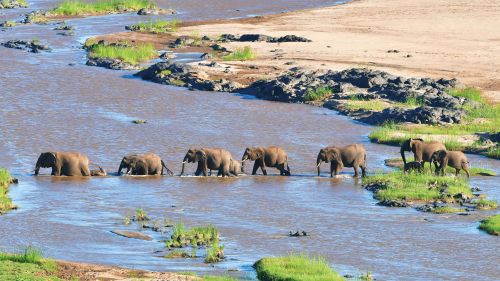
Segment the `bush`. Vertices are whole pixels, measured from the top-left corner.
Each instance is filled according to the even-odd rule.
[[[328,264],[325,259],[320,257],[314,258],[309,257],[303,254],[299,255],[292,255],[294,254],[282,257],[264,258],[256,262],[254,266],[256,270],[258,279],[262,281],[334,281],[343,280],[345,279],[332,269]]]
[[[251,60],[255,59],[256,55],[254,51],[248,46],[243,47],[245,48],[239,48],[235,50],[235,51],[228,55],[222,58],[226,61],[242,61]]]
[[[303,99],[306,101],[315,101],[320,100],[332,94],[332,89],[328,87],[321,86],[315,89],[309,88],[307,89],[305,95],[304,93]]]
[[[92,58],[105,58],[118,59],[124,62],[134,65],[144,62],[156,57],[157,54],[152,44],[142,44],[135,46],[130,46],[126,44],[94,44],[87,47],[89,51],[89,56]]]
[[[492,216],[482,221],[480,225],[479,224],[479,229],[483,230],[492,235],[496,235],[499,236],[500,234],[500,213],[496,215]]]

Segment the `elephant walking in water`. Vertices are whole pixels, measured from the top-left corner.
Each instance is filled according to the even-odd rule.
[[[40,168],[52,168],[51,175],[56,176],[91,176],[91,172],[89,168],[89,160],[87,156],[83,154],[75,152],[45,152],[41,153],[36,163],[35,175],[38,175]]]
[[[153,153],[147,153],[145,154],[136,154],[125,156],[122,159],[117,174],[121,176],[122,169],[126,168],[126,174],[139,175],[164,175],[164,167],[169,175],[173,175],[173,173],[165,164],[161,158],[157,155]]]
[[[432,164],[431,157],[433,153],[439,150],[447,150],[444,144],[440,142],[435,141],[426,143],[423,139],[415,138],[410,138],[402,143],[400,151],[404,164],[406,164],[405,151],[409,151],[413,152],[414,156],[414,161],[421,162],[425,168],[425,162],[429,162],[429,166],[432,171]],[[437,170],[437,165],[435,162],[435,167]]]
[[[217,170],[218,172],[217,176],[228,177],[232,175],[237,176],[238,174],[237,168],[239,164],[232,157],[230,152],[224,149],[216,148],[190,148],[186,154],[183,160],[181,174],[179,175],[184,175],[185,165],[187,163],[197,163],[198,165],[195,174],[197,176],[201,175],[206,176],[208,175],[208,170]]]
[[[341,148],[333,146],[326,147],[320,150],[317,157],[317,172],[320,177],[320,166],[322,162],[331,163],[330,175],[331,177],[335,176],[345,167],[354,167],[354,177],[358,177],[358,167],[360,167],[362,172],[362,177],[366,176],[366,151],[363,145],[359,144],[352,144]]]
[[[288,157],[286,152],[282,148],[276,146],[272,146],[268,147],[247,147],[242,158],[242,171],[243,173],[244,162],[249,160],[251,161],[255,161],[252,173],[252,175],[255,175],[259,167],[260,167],[263,174],[267,175],[266,167],[273,167],[279,170],[281,175],[285,175],[290,176],[290,169],[288,163]]]

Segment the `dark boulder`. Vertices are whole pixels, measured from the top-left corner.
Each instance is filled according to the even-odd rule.
[[[11,40],[1,43],[1,45],[7,48],[11,48],[23,50],[34,53],[38,53],[42,51],[49,51],[51,50],[49,46],[41,43],[37,40],[28,41],[22,40]]]
[[[86,65],[91,66],[95,66],[102,67],[110,69],[119,70],[134,70],[139,68],[138,66],[132,65],[124,62],[118,59],[106,58],[89,58],[86,63]]]

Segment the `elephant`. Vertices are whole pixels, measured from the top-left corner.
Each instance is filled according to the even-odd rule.
[[[286,152],[282,148],[275,146],[271,146],[269,147],[247,147],[242,157],[242,167],[241,171],[244,172],[244,162],[249,160],[251,161],[255,161],[253,168],[252,175],[255,175],[259,167],[264,175],[267,175],[266,167],[273,167],[279,170],[281,175],[291,176],[290,169],[288,162],[288,157]]]
[[[410,162],[408,162],[404,164],[404,172],[405,174],[412,171],[415,171],[419,173],[423,173],[424,169],[422,162],[414,161]]]
[[[107,172],[101,167],[99,165],[98,169],[99,168],[98,170],[90,170],[91,176],[107,176]]]
[[[89,167],[89,160],[87,156],[83,154],[76,152],[45,152],[41,153],[36,163],[36,167],[34,172],[36,177],[39,173],[39,168],[52,168],[51,176],[90,176],[91,174]]]
[[[317,168],[318,176],[320,176],[320,166],[322,162],[331,163],[330,176],[336,175],[345,167],[354,167],[354,177],[358,177],[358,167],[360,167],[362,172],[362,176],[365,177],[366,175],[366,151],[363,145],[359,144],[352,144],[341,148],[340,147],[330,146],[324,148],[319,151],[317,158]]]
[[[184,175],[185,165],[187,163],[197,163],[198,165],[195,174],[197,176],[204,175],[202,176],[207,176],[209,170],[217,170],[218,172],[217,176],[228,177],[232,175],[237,176],[238,174],[233,171],[235,166],[230,152],[224,149],[218,148],[190,148],[187,152],[183,160],[181,174],[179,175]],[[233,161],[233,170],[231,167]]]
[[[432,167],[431,157],[434,152],[440,150],[447,150],[444,144],[440,142],[435,141],[426,143],[422,139],[418,138],[409,138],[408,140],[404,141],[401,145],[400,151],[404,164],[406,164],[406,160],[404,152],[409,151],[413,152],[414,156],[414,161],[421,162],[425,168],[425,162],[429,162],[430,167]],[[437,165],[435,164],[435,165],[437,169]]]
[[[165,168],[168,175],[173,175],[173,173],[165,164],[163,160],[157,155],[153,153],[148,153],[144,154],[134,154],[123,157],[119,166],[117,175],[121,175],[122,169],[126,168],[126,174],[139,175],[164,175],[163,169]]]
[[[464,170],[468,178],[470,177],[469,168],[469,162],[466,156],[463,152],[459,151],[438,150],[433,153],[431,157],[431,161],[436,165],[435,174],[440,175],[438,174],[444,175],[446,167],[449,166],[456,169],[455,175],[457,176],[461,170]],[[439,162],[439,168],[437,165]]]
[[[237,176],[241,171],[242,170],[240,162],[234,159],[231,159],[230,166],[230,173]]]

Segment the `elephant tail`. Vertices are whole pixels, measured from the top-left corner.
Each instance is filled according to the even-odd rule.
[[[167,169],[166,170],[168,175],[173,176],[174,174],[165,164],[163,160],[161,160],[162,169],[161,173],[163,176],[163,168]]]

